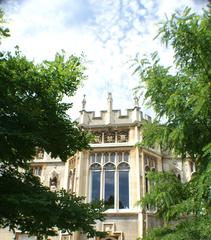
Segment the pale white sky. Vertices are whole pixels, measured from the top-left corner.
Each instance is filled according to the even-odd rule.
[[[114,109],[124,109],[133,107],[133,97],[132,90],[138,83],[137,77],[133,76],[128,61],[135,57],[136,53],[145,54],[155,51],[160,53],[163,64],[168,65],[172,62],[172,53],[170,49],[166,50],[160,44],[158,40],[153,40],[157,28],[156,24],[165,18],[166,13],[169,17],[175,9],[182,9],[186,6],[192,7],[195,11],[199,12],[207,4],[207,0],[76,0],[0,0],[1,5],[5,11],[11,33],[11,37],[3,41],[0,48],[6,50],[12,50],[15,45],[19,45],[20,49],[29,59],[33,59],[37,62],[46,59],[52,59],[57,51],[63,49],[69,54],[74,54],[79,55],[83,52],[90,63],[87,66],[87,71],[88,79],[84,82],[73,99],[74,106],[70,113],[73,119],[78,116],[78,111],[81,110],[81,102],[84,94],[86,94],[87,105],[85,110],[97,110],[106,109],[107,91],[113,92]],[[144,108],[142,100],[139,105]],[[144,111],[149,113],[149,109]]]

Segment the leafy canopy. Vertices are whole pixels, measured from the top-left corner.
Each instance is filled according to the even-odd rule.
[[[40,147],[52,155],[50,157],[59,157],[64,161],[77,151],[85,148],[89,148],[89,134],[78,127],[77,123],[71,120],[66,111],[73,105],[62,101],[65,96],[69,97],[74,95],[80,84],[85,78],[84,72],[83,57],[78,57],[74,56],[66,57],[64,52],[56,55],[54,61],[44,61],[38,65],[30,61],[16,48],[15,53],[6,52],[0,51],[0,150],[0,227],[9,227],[12,231],[18,230],[29,233],[31,235],[37,235],[40,239],[44,236],[56,235],[59,230],[70,232],[79,231],[90,237],[103,234],[96,231],[93,227],[96,219],[102,220],[102,203],[94,204],[84,204],[84,198],[69,194],[63,190],[56,192],[51,192],[48,188],[43,186],[30,170],[30,162],[35,154],[36,147]],[[3,12],[0,10],[0,37],[4,37],[9,36],[8,29],[4,28]]]
[[[18,229],[22,232],[26,232],[32,235],[38,236],[41,240],[43,236],[45,237],[57,235],[57,230],[61,230],[65,232],[71,233],[74,231],[78,231],[90,237],[97,236],[95,235],[103,236],[104,234],[96,231],[93,227],[95,223],[96,219],[101,220],[103,219],[102,210],[103,212],[103,206],[101,202],[98,203],[86,204],[83,197],[77,197],[73,194],[69,194],[64,189],[57,192],[51,192],[48,187],[42,185],[38,177],[33,176],[32,172],[28,171],[21,173],[12,167],[5,169],[0,168],[0,191],[1,195],[0,202],[0,224],[3,228],[7,227],[14,231]]]
[[[46,61],[37,65],[33,62],[28,60],[17,50],[13,56],[11,53],[1,53],[0,60],[0,95],[2,96],[0,100],[0,122],[1,130],[0,134],[1,154],[0,158],[2,162],[11,163],[16,166],[23,166],[32,158],[35,153],[35,147],[43,147],[47,152],[51,152],[52,157],[60,156],[61,160],[66,160],[68,156],[83,148],[88,146],[89,138],[87,138],[87,134],[78,128],[76,122],[71,121],[66,112],[72,105],[62,102],[63,96],[73,96],[79,84],[84,77],[83,72],[83,67],[81,63],[82,59],[74,56],[65,59],[65,54],[56,54],[54,61]]]
[[[202,16],[191,12],[191,9],[187,8],[181,13],[179,12],[174,13],[171,18],[162,23],[158,33],[162,43],[173,48],[174,54],[175,71],[170,67],[165,67],[160,64],[160,60],[158,54],[154,53],[149,57],[140,58],[139,55],[135,60],[136,72],[140,77],[140,85],[146,86],[145,98],[148,105],[154,109],[157,114],[155,121],[144,125],[144,138],[143,145],[149,146],[155,143],[160,144],[162,150],[169,149],[183,159],[191,159],[196,165],[196,172],[188,183],[180,183],[176,177],[171,173],[153,173],[149,174],[149,178],[154,183],[150,193],[140,201],[144,208],[149,204],[158,208],[157,214],[164,220],[164,227],[150,231],[144,239],[187,239],[193,240],[208,239],[211,235],[210,229],[211,219],[211,149],[211,48],[211,12],[204,10]]]
[[[9,29],[7,28],[5,28],[5,24],[6,22],[4,18],[4,13],[2,9],[0,9],[0,40],[4,37],[8,37],[10,36],[9,31]]]

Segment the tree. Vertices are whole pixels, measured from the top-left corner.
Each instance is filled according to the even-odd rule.
[[[86,204],[83,197],[77,197],[73,194],[70,194],[63,190],[56,192],[51,192],[48,187],[43,186],[40,182],[38,177],[33,176],[29,170],[21,173],[12,167],[5,169],[1,169],[0,186],[0,191],[1,195],[0,202],[0,223],[2,227],[8,227],[12,230],[18,230],[22,232],[26,232],[30,234],[38,237],[38,239],[43,239],[43,235],[45,237],[57,235],[57,231],[60,230],[70,233],[77,231],[85,234],[89,237],[98,236],[103,236],[104,234],[96,231],[93,227],[95,223],[96,219],[101,220],[103,219],[102,212],[103,207],[102,203],[98,203]]]
[[[10,36],[9,31],[9,29],[4,27],[5,22],[6,22],[4,19],[4,11],[3,13],[2,9],[0,9],[0,39],[3,37],[9,37]]]
[[[44,61],[40,64],[36,64],[32,61],[27,60],[21,53],[17,47],[15,53],[5,52],[0,52],[0,150],[0,227],[8,227],[14,231],[17,229],[30,234],[36,235],[40,238],[56,234],[58,229],[70,232],[75,231],[81,231],[89,236],[102,235],[93,228],[96,219],[102,220],[102,203],[85,204],[83,197],[78,197],[69,194],[63,190],[56,192],[51,192],[48,187],[44,187],[32,173],[30,169],[30,162],[35,154],[36,147],[41,147],[53,157],[59,157],[64,161],[77,151],[89,147],[90,135],[79,128],[76,122],[72,121],[66,112],[72,105],[64,102],[63,101],[64,96],[73,96],[82,81],[85,77],[84,73],[83,58],[74,56],[66,57],[64,53],[56,54],[54,61]],[[0,20],[0,37],[8,36],[9,32],[2,24],[2,10]]]
[[[211,60],[211,12],[204,10],[201,16],[191,12],[191,9],[187,8],[182,13],[177,12],[169,19],[162,23],[157,36],[161,38],[161,42],[168,47],[170,45],[174,51],[174,57],[175,71],[169,67],[165,67],[160,64],[160,60],[157,53],[153,53],[149,58],[136,58],[135,63],[136,67],[135,72],[139,74],[141,80],[141,84],[146,86],[145,98],[148,105],[154,109],[157,114],[154,123],[145,123],[143,132],[144,136],[144,140],[142,144],[149,146],[155,143],[159,144],[163,150],[168,149],[184,160],[188,158],[195,163],[197,169],[192,178],[188,183],[180,183],[176,177],[171,173],[150,173],[149,178],[155,183],[152,188],[150,193],[145,196],[141,201],[141,205],[145,208],[148,204],[159,207],[157,213],[164,221],[164,226],[159,229],[155,229],[149,232],[144,239],[185,239],[191,240],[209,239],[211,235],[210,225],[211,223],[211,110],[211,70],[210,66]]]

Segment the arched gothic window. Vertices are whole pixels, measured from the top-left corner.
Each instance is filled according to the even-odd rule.
[[[50,186],[54,186],[57,187],[57,177],[56,176],[52,178],[50,178]]]
[[[50,189],[51,191],[55,191],[58,190],[59,186],[59,174],[55,171],[54,170],[51,174],[50,180],[49,183]]]
[[[156,157],[152,156],[148,154],[144,154],[144,164],[145,180],[145,184],[144,189],[145,187],[145,193],[148,193],[150,190],[150,185],[152,188],[153,183],[150,183],[148,177],[148,175],[147,177],[149,171],[156,171],[157,169],[157,161]]]
[[[118,165],[118,166],[119,186],[119,208],[122,209],[129,208],[129,168],[130,170],[129,164],[123,162]]]
[[[147,175],[150,170],[149,166],[146,166],[145,169],[145,192],[148,193],[149,191],[150,185],[149,180]]]
[[[107,207],[112,208],[114,208],[114,197],[115,179],[115,165],[112,163],[107,163],[104,167],[104,180],[105,186],[104,199],[107,206]]]
[[[120,209],[124,209],[129,208],[129,168],[130,170],[129,161],[129,152],[122,152],[107,152],[103,153],[97,153],[102,158],[101,164],[95,161],[94,163],[90,160],[90,175],[89,188],[90,192],[89,197],[90,195],[90,201],[100,200],[104,200],[107,207],[112,208],[116,207]],[[116,156],[123,156],[120,162],[119,157]],[[91,159],[93,155],[96,155],[96,153],[92,153]]]
[[[148,176],[148,172],[150,171],[154,171],[152,172],[156,171],[155,167],[154,166],[156,165],[150,165],[152,166],[145,165],[145,193],[149,193],[150,191],[150,189],[152,189],[155,183],[153,181],[149,181]],[[151,212],[154,211],[152,212],[156,211],[156,207],[151,205],[147,205],[147,210]]]
[[[69,175],[69,192],[72,193],[72,186],[73,176],[73,172],[74,171],[70,170]]]
[[[76,183],[75,185],[76,181],[76,168],[73,169],[72,183],[72,192],[75,192],[75,187]]]
[[[75,172],[75,168],[73,169],[71,169],[69,175],[69,189],[70,193],[73,193],[75,190],[75,179],[76,175]]]
[[[100,186],[101,172],[101,168],[100,164],[96,163],[92,164],[90,168],[91,174],[91,201],[95,201],[100,200]]]

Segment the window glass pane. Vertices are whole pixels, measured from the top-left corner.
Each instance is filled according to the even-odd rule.
[[[113,164],[115,161],[115,153],[113,151],[110,155],[110,160]]]
[[[149,181],[147,177],[147,175],[145,175],[145,190],[147,194],[149,191]]]
[[[124,161],[127,162],[128,162],[129,158],[129,154],[130,153],[126,152],[124,154]]]
[[[122,162],[122,152],[120,152],[117,154],[118,162]]]
[[[127,171],[119,171],[119,208],[122,209],[129,208],[129,172]]]
[[[91,154],[90,156],[90,160],[89,164],[91,164],[95,162],[95,154]]]
[[[100,200],[100,171],[91,171],[91,188],[92,186],[91,193],[91,201],[95,201]]]
[[[114,171],[105,171],[105,200],[104,198],[105,202],[105,205],[109,208],[114,208]]]
[[[101,170],[101,168],[100,164],[96,163],[95,163],[90,166],[90,170]]]
[[[42,168],[41,166],[37,166],[33,168],[34,174],[34,175],[39,176],[41,176]]]
[[[128,163],[123,162],[119,164],[118,167],[119,170],[125,170],[126,171],[130,169],[130,165],[129,167]]]
[[[101,159],[102,155],[101,153],[97,153],[97,162],[100,163],[101,163]]]
[[[109,161],[109,157],[108,153],[105,153],[104,156],[104,163],[107,163]]]
[[[112,163],[108,163],[104,165],[104,170],[115,170],[115,165]]]

